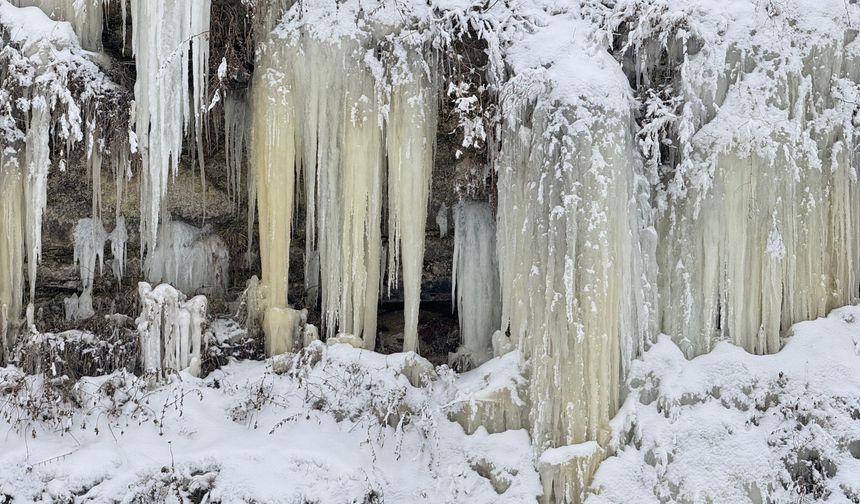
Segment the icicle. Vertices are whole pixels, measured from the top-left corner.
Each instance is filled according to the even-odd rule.
[[[184,135],[191,126],[197,132],[202,129],[201,116],[206,105],[206,80],[208,76],[208,31],[211,0],[131,0],[133,29],[132,48],[135,59],[138,78],[135,84],[135,135],[143,163],[141,187],[141,254],[155,248],[162,199],[166,192],[169,175],[177,173]],[[192,54],[190,69],[185,55]]]
[[[102,214],[102,192],[101,183],[102,179],[101,174],[104,146],[104,141],[100,138],[96,139],[95,125],[91,122],[87,134],[87,169],[92,191],[92,207],[91,216],[95,219],[101,220]]]
[[[0,148],[0,362],[5,362],[5,351],[8,350],[7,337],[12,335],[20,317],[23,297],[25,247],[23,187],[25,182],[20,170],[18,154],[10,147]]]
[[[247,144],[249,135],[250,113],[246,92],[229,92],[224,103],[225,157],[227,169],[227,189],[228,199],[236,212],[241,205],[242,172],[247,167]],[[253,243],[249,242],[249,251]],[[251,233],[249,233],[249,241],[251,238]]]
[[[190,72],[192,77],[191,112],[193,116],[193,129],[197,158],[201,175],[203,214],[203,219],[205,223],[207,208],[207,196],[205,158],[203,142],[204,116],[208,110],[209,41],[209,31],[211,11],[211,0],[185,0],[193,4],[190,8],[190,36],[197,39],[190,44],[191,52],[191,59]]]
[[[108,237],[111,242],[112,266],[112,272],[119,285],[121,285],[125,270],[125,266],[127,258],[127,250],[128,234],[124,217],[117,216],[115,227]]]
[[[428,203],[430,194],[430,180],[434,159],[437,106],[435,86],[431,76],[433,70],[417,56],[403,54],[403,60],[419,61],[410,65],[393,86],[386,141],[389,166],[388,178],[389,212],[388,234],[391,247],[389,251],[389,288],[397,283],[399,264],[403,265],[404,326],[404,351],[418,351],[418,336],[417,332]]]
[[[462,345],[458,352],[449,357],[449,365],[458,360],[463,361],[457,367],[467,369],[481,364],[493,356],[491,337],[500,325],[500,292],[496,254],[496,226],[491,206],[487,203],[473,202],[463,202],[454,207],[455,225],[455,238],[452,280],[452,300],[456,300]]]
[[[112,171],[114,178],[115,199],[114,214],[115,220],[118,222],[122,215],[122,209],[127,181],[131,178],[131,171],[130,154],[129,145],[125,142],[123,142],[113,148]]]
[[[47,202],[47,178],[50,165],[49,152],[50,114],[49,106],[43,97],[37,96],[31,100],[31,115],[26,138],[25,165],[26,181],[24,185],[26,241],[29,289],[29,304],[34,302],[37,266],[41,261],[42,241],[41,237],[42,219]]]
[[[439,236],[443,238],[447,237],[448,233],[448,208],[443,202],[440,206],[436,215],[436,222],[439,229]]]
[[[345,50],[343,54],[344,77],[343,114],[340,120],[344,129],[341,148],[340,173],[336,173],[338,160],[331,160],[320,166],[326,176],[320,178],[320,183],[340,193],[334,202],[321,195],[321,218],[332,218],[340,223],[340,235],[331,241],[338,228],[320,227],[320,242],[326,246],[320,250],[320,271],[322,275],[322,299],[327,335],[332,336],[336,325],[339,332],[347,332],[364,340],[365,348],[374,349],[376,339],[378,292],[380,265],[383,150],[383,140],[374,88],[375,82],[372,73],[366,68],[355,71],[348,63],[364,51],[357,47],[355,57]]]
[[[257,210],[257,201],[256,170],[249,167],[248,171],[247,182],[247,246],[245,255],[246,265],[250,269],[256,255],[254,251],[254,234]]]
[[[124,0],[119,0],[120,5],[121,9],[122,29],[122,41],[123,39],[122,48],[122,54],[126,54],[127,28],[127,18],[128,14],[127,9],[127,2]]]

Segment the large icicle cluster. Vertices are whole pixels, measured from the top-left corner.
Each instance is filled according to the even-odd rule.
[[[250,134],[250,111],[247,90],[227,92],[224,102],[224,132],[225,160],[227,167],[227,189],[228,199],[238,212],[241,205],[242,195],[242,175],[247,166],[247,153]],[[253,205],[251,201],[255,199],[254,191],[255,191],[253,178],[245,181],[248,187],[248,197],[249,205]],[[249,206],[249,229],[253,224],[254,210]],[[253,233],[248,232],[249,240]],[[254,170],[248,170],[249,176]],[[249,250],[253,242],[249,241]]]
[[[257,57],[251,89],[224,97],[224,130],[228,201],[237,212],[247,191],[248,263],[253,265],[255,216],[258,212],[262,281],[250,280],[245,298],[249,331],[264,330],[267,354],[288,353],[318,338],[305,310],[293,309],[288,296],[293,232],[303,238],[306,305],[320,304],[327,341],[375,349],[379,292],[399,290],[404,298],[404,350],[418,350],[418,321],[428,204],[438,123],[440,62],[452,22],[487,45],[487,79],[499,100],[501,123],[482,131],[498,191],[496,215],[490,202],[465,202],[455,207],[454,287],[463,345],[451,362],[490,363],[465,376],[447,414],[470,432],[529,428],[547,502],[577,504],[585,497],[595,468],[612,449],[612,419],[624,399],[631,362],[663,331],[672,336],[687,357],[707,353],[718,340],[730,340],[752,353],[774,353],[786,328],[855,299],[860,278],[860,196],[857,185],[857,128],[860,97],[860,43],[852,23],[860,8],[842,0],[753,1],[659,0],[590,1],[523,0],[515,9],[500,1],[483,8],[469,1],[387,2],[271,0],[257,3]],[[92,316],[94,272],[110,239],[114,275],[122,279],[129,236],[120,208],[134,153],[140,154],[141,253],[146,280],[138,285],[142,310],[137,322],[144,368],[159,375],[184,370],[200,375],[208,300],[192,293],[226,291],[231,257],[216,234],[171,220],[162,202],[171,176],[177,173],[185,138],[193,138],[206,196],[202,143],[207,101],[210,0],[129,0],[137,72],[131,134],[122,129],[119,142],[98,119],[98,102],[112,87],[83,49],[100,49],[105,0],[17,0],[0,2],[0,362],[6,359],[8,337],[20,327],[25,281],[29,283],[31,325],[49,171],[62,168],[80,141],[92,185],[92,216],[77,223],[74,259],[81,273],[82,293],[67,299],[67,314],[75,320]],[[102,219],[102,170],[108,161],[116,181],[115,229],[107,235]],[[448,234],[447,205],[435,217],[442,235]]]
[[[42,217],[47,203],[47,176],[52,165],[65,166],[64,157],[83,136],[98,116],[99,102],[117,89],[86,56],[69,24],[53,21],[36,7],[18,8],[4,1],[0,5],[0,151],[0,178],[3,212],[0,222],[0,258],[3,262],[0,278],[0,335],[8,336],[19,320],[23,295],[23,267],[26,258],[30,304],[34,300],[37,268],[41,258],[42,243],[41,238]],[[60,154],[57,159],[51,159],[51,152]]]
[[[650,323],[654,306],[653,232],[641,192],[640,160],[633,144],[629,87],[620,69],[607,52],[590,38],[596,30],[573,9],[543,19],[543,29],[513,45],[508,56],[517,74],[503,86],[501,99],[505,113],[498,173],[498,245],[502,298],[502,322],[521,349],[530,373],[531,431],[538,455],[549,449],[540,463],[546,502],[579,502],[611,436],[609,422],[621,402],[625,371],[653,330]],[[556,39],[575,43],[575,48],[545,42]],[[571,41],[571,26],[576,28]]]
[[[656,3],[630,0],[616,6],[616,23],[629,29],[627,57],[635,61],[630,70],[636,81],[654,87],[668,87],[675,100],[666,114],[651,114],[643,131],[653,134],[652,141],[671,145],[673,150],[651,176],[669,182],[658,191],[662,330],[675,338],[689,357],[708,352],[716,339],[728,339],[753,353],[772,353],[780,349],[780,335],[794,322],[816,318],[856,298],[860,252],[860,194],[857,187],[855,114],[860,80],[860,50],[847,5],[837,1],[774,3],[767,9],[753,2],[734,0],[722,8],[702,2],[680,1]],[[661,115],[672,126],[661,131],[653,126]],[[671,72],[668,80],[662,79],[667,61]],[[662,103],[653,99],[649,103],[654,111]]]
[[[137,73],[135,88],[134,132],[136,139],[133,143],[142,158],[142,175],[140,197],[141,219],[141,252],[152,250],[157,242],[159,220],[161,216],[161,201],[166,193],[169,176],[177,174],[184,136],[193,131],[199,150],[201,141],[202,119],[207,103],[207,88],[209,49],[209,27],[211,0],[131,0],[131,13],[133,28],[132,46]]]
[[[419,55],[417,43],[406,44],[396,37],[387,38],[394,48],[378,59],[373,50],[381,48],[385,33],[366,28],[349,34],[324,32],[310,20],[287,21],[259,53],[253,88],[252,109],[252,162],[255,167],[259,210],[262,271],[267,310],[286,309],[290,237],[296,194],[302,194],[305,212],[305,280],[312,301],[320,294],[326,334],[347,333],[363,338],[365,348],[375,348],[376,314],[380,286],[382,237],[381,220],[386,178],[389,216],[389,287],[396,286],[399,267],[402,263],[406,319],[405,349],[417,350],[417,322],[430,174],[433,162],[437,110],[432,65]]]

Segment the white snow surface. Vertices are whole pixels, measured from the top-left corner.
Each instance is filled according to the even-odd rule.
[[[79,47],[78,40],[69,22],[54,22],[38,7],[17,8],[4,0],[0,4],[0,22],[9,30],[11,41],[22,45],[25,53],[30,45],[43,41],[48,40],[61,47]]]
[[[589,503],[709,502],[718,503],[779,502],[857,502],[860,490],[860,306],[849,306],[834,310],[825,318],[796,324],[784,348],[777,354],[759,357],[725,341],[717,344],[711,353],[688,360],[670,339],[664,335],[640,360],[635,361],[629,377],[630,395],[613,422],[614,442],[622,444],[617,454],[603,462],[596,474]],[[803,466],[816,475],[818,483],[810,486],[802,483]]]
[[[159,492],[203,492],[214,502],[352,502],[373,494],[388,502],[533,502],[540,491],[530,442],[524,429],[489,435],[482,427],[470,436],[447,418],[446,405],[518,381],[516,351],[459,377],[443,366],[421,387],[410,385],[407,369],[414,358],[411,354],[382,355],[342,344],[331,346],[315,343],[296,357],[287,354],[274,360],[234,362],[200,380],[183,373],[154,390],[142,379],[123,373],[81,380],[72,390],[82,404],[69,415],[48,407],[45,419],[34,421],[13,407],[19,395],[9,394],[1,407],[9,427],[0,444],[0,490],[22,502],[52,502],[75,495],[98,502],[109,500],[158,499]],[[816,497],[802,502],[849,502],[860,493],[860,395],[860,305],[835,309],[828,317],[795,325],[781,353],[759,357],[725,341],[717,344],[712,352],[691,360],[665,335],[631,366],[628,399],[612,423],[616,455],[603,462],[597,472],[588,503],[693,502],[798,502],[796,467],[822,460]],[[25,379],[33,391],[43,386],[40,378],[24,377],[15,367],[0,368],[0,387],[8,392],[17,380]],[[592,446],[593,442],[544,452],[543,458],[566,458]],[[229,332],[234,323],[214,321],[213,330]],[[510,484],[502,494],[493,489],[492,479]]]
[[[527,432],[520,430],[488,435],[482,428],[470,436],[446,417],[443,406],[456,394],[455,377],[442,367],[437,377],[422,387],[414,388],[400,371],[415,359],[408,354],[381,355],[341,344],[327,347],[318,341],[300,355],[306,364],[290,363],[286,374],[273,374],[273,360],[235,362],[199,380],[183,372],[167,384],[151,390],[142,379],[123,373],[81,380],[73,390],[83,403],[67,420],[18,421],[0,441],[0,494],[12,495],[16,502],[54,502],[77,495],[76,501],[160,502],[176,489],[185,497],[198,488],[211,502],[348,503],[374,496],[387,503],[532,503],[540,491]],[[0,388],[22,377],[16,368],[0,368]],[[491,478],[507,488],[502,494],[493,489]],[[31,387],[38,389],[40,382],[30,376]],[[10,412],[12,403],[6,402],[0,408]]]

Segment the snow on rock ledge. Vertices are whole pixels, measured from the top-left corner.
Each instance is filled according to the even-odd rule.
[[[800,493],[828,502],[854,502],[860,495],[860,420],[860,396],[860,305],[836,309],[825,318],[794,325],[784,349],[771,356],[755,356],[727,342],[718,343],[710,353],[688,361],[679,347],[664,335],[633,367],[630,374],[631,393],[613,425],[615,455],[602,463],[595,476],[594,494],[587,502],[597,504],[639,502],[730,502],[735,503],[796,502]]]
[[[98,51],[102,48],[103,8],[104,0],[11,0],[12,4],[21,7],[27,7],[34,6],[39,8],[48,15],[52,20],[69,22],[80,40],[81,46],[89,51]]]
[[[458,393],[448,406],[448,418],[459,423],[467,433],[474,433],[481,426],[488,432],[493,433],[529,428],[528,381],[521,375],[521,360],[519,351],[513,351],[503,356],[492,359],[479,367],[459,376],[456,382]]]

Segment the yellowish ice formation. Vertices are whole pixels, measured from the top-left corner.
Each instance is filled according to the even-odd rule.
[[[319,40],[310,30],[301,29],[269,40],[260,52],[252,92],[251,161],[255,168],[260,225],[262,284],[267,310],[288,308],[289,252],[294,210],[301,194],[305,218],[305,284],[313,302],[320,296],[324,329],[329,337],[343,332],[363,339],[365,348],[375,348],[377,307],[381,274],[382,212],[387,179],[389,227],[389,287],[396,286],[402,262],[406,321],[405,349],[417,350],[417,320],[423,258],[424,230],[435,141],[435,90],[427,63],[411,64],[389,70],[367,50],[375,40],[366,34],[334,41]],[[280,323],[265,322],[269,348],[286,347],[270,340],[274,332],[285,338],[288,332],[275,328]],[[390,86],[390,93],[382,93],[383,86]]]

